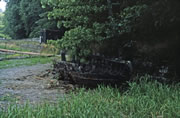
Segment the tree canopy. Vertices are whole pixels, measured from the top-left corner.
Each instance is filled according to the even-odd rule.
[[[9,0],[9,2],[7,4],[5,14],[5,27],[6,25],[5,29],[6,33],[10,35],[12,37],[16,39],[17,37],[17,39],[20,38],[26,37],[25,33],[24,24],[25,23],[21,22],[20,11],[19,9],[20,5],[20,0]]]
[[[55,21],[49,20],[48,19],[46,13],[48,9],[48,8],[44,9],[41,7],[41,3],[40,0],[19,0],[13,1],[15,0],[9,0],[8,2],[7,0],[7,5],[5,13],[5,30],[8,35],[9,35],[14,39],[18,39],[30,37],[38,37],[39,35],[40,30],[44,28],[56,28],[56,25]]]

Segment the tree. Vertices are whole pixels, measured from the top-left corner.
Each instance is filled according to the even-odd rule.
[[[14,39],[18,39],[22,38],[27,37],[24,26],[24,24],[21,20],[20,12],[19,10],[20,4],[20,0],[9,0],[7,3],[5,14],[5,33],[7,34]]]
[[[3,23],[4,14],[2,13],[0,13],[0,38],[4,38],[3,31],[4,26]]]
[[[46,9],[44,9],[42,8],[40,0],[18,0],[16,1],[10,0],[8,1],[7,2],[7,7],[5,13],[5,29],[6,33],[10,35],[12,38],[17,39],[25,38],[30,37],[39,37],[40,31],[45,28],[48,29],[57,29],[56,22],[53,20],[49,20],[47,16],[47,10],[49,10],[48,6]]]
[[[108,20],[108,16],[106,6],[106,0],[102,1],[103,0],[84,0],[86,1],[80,0],[71,0],[73,1],[61,0],[61,3],[57,0],[52,1],[50,0],[45,0],[47,1],[42,0],[44,7],[49,6],[53,8],[53,10],[48,13],[48,18],[57,20],[57,25],[59,28],[63,26],[69,29],[61,40],[57,41],[59,42],[59,46],[64,49],[69,50],[70,52],[79,56],[85,56],[91,53],[93,53],[93,51],[92,47],[96,44],[98,45],[101,41],[105,39],[106,35],[105,29],[106,23]],[[100,16],[100,18],[98,17],[96,16]]]
[[[32,31],[33,31],[36,26],[37,28],[36,21],[40,19],[39,13],[40,15],[43,12],[41,6],[40,1],[38,0],[21,0],[20,3],[20,7],[19,12],[20,10],[21,21],[23,22],[27,37],[28,36],[30,36]]]
[[[35,37],[39,36],[39,33],[41,29],[46,28],[48,29],[51,28],[55,29],[56,27],[55,22],[51,20],[50,22],[48,19],[46,13],[48,9],[49,8],[44,9],[42,8],[40,0],[21,0],[20,5],[20,11],[21,19],[24,24],[25,29],[26,33],[27,36],[30,37]]]

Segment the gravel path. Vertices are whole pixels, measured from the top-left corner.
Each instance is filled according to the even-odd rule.
[[[54,102],[60,97],[63,97],[65,92],[64,91],[64,90],[59,87],[50,87],[54,84],[56,84],[55,80],[50,79],[49,76],[47,76],[51,68],[51,65],[49,64],[37,64],[39,65],[29,66],[25,66],[7,69],[0,69],[0,107],[7,105],[10,101],[14,101],[17,103],[22,104],[28,101],[31,103],[39,103],[43,101]]]

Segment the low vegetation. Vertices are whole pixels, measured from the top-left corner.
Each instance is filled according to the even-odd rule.
[[[28,58],[20,59],[8,60],[0,61],[0,69],[9,68],[20,66],[26,65],[30,66],[28,65],[34,65],[39,63],[42,64],[53,62],[52,61],[53,58],[49,57],[43,58],[45,57],[38,57],[40,56],[36,57]]]
[[[0,114],[0,118],[6,118],[4,117],[13,118],[49,118],[66,117],[73,118],[100,117],[107,118],[111,117],[118,118],[157,118],[155,117],[164,118],[176,118],[180,117],[180,88],[179,84],[170,86],[159,83],[155,81],[149,81],[147,77],[142,77],[139,82],[133,82],[129,83],[129,88],[126,90],[122,90],[118,88],[113,88],[109,87],[101,86],[93,90],[87,90],[82,88],[68,94],[67,97],[59,100],[58,104],[53,105],[53,104],[46,103],[42,105],[34,106],[33,107],[30,103],[20,107],[14,104],[10,105],[7,110],[2,110]]]
[[[5,54],[0,54],[0,58],[10,59],[13,58],[20,58],[23,57],[21,58],[26,57],[30,57],[30,55],[20,54],[11,54],[3,53]]]
[[[41,49],[39,48],[41,47],[39,43],[34,41],[19,40],[3,40],[5,41],[0,41],[0,48],[2,49],[6,49],[20,51],[24,51],[35,52]]]
[[[54,46],[50,44],[41,44],[37,41],[25,40],[0,40],[0,49],[6,49],[20,51],[34,52],[48,54],[57,54],[59,53],[57,48]]]
[[[6,94],[0,97],[0,103],[2,101],[15,102],[17,100],[16,97],[10,94]]]

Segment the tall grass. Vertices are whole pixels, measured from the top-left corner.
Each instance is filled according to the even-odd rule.
[[[171,86],[161,84],[161,83],[149,81],[148,82],[144,76],[138,85],[136,82],[129,83],[129,88],[125,91],[119,90],[121,89],[108,87],[100,86],[96,89],[93,90],[79,89],[67,95],[67,97],[59,100],[57,104],[53,104],[45,103],[42,105],[33,106],[29,104],[23,105],[25,106],[20,107],[16,105],[12,105],[6,110],[0,112],[0,118],[180,118],[180,88],[179,84]]]

